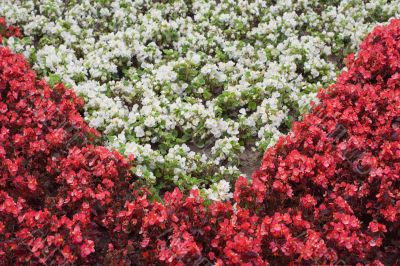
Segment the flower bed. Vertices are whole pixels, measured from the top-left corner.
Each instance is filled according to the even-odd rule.
[[[249,166],[258,163],[257,156],[273,145],[280,135],[287,133],[292,121],[298,120],[301,114],[308,110],[310,100],[315,99],[317,89],[331,84],[341,68],[343,57],[356,48],[361,39],[377,22],[386,22],[391,17],[399,15],[400,2],[396,1],[333,1],[275,1],[271,3],[267,1],[130,1],[80,1],[42,0],[38,1],[6,1],[0,7],[0,13],[9,21],[21,26],[26,37],[21,39],[9,38],[5,41],[14,51],[23,52],[29,59],[40,77],[49,77],[50,85],[61,80],[70,85],[86,102],[84,116],[89,125],[100,131],[108,147],[117,149],[124,154],[137,154],[134,175],[141,177],[161,193],[176,186],[187,189],[195,186],[202,189],[210,199],[225,199],[230,197],[230,186],[241,172],[250,173]]]
[[[233,201],[205,204],[198,190],[192,190],[188,196],[176,189],[166,193],[162,203],[148,200],[148,192],[133,182],[128,164],[120,154],[94,144],[98,134],[84,123],[78,111],[83,102],[61,84],[57,84],[52,90],[44,80],[38,80],[23,56],[13,54],[6,48],[0,46],[0,94],[1,98],[0,119],[2,126],[0,130],[0,259],[5,264],[78,264],[91,265],[100,262],[113,265],[145,264],[190,265],[267,265],[302,264],[397,265],[400,254],[399,246],[400,196],[399,186],[400,158],[400,20],[392,20],[388,26],[376,28],[364,41],[357,56],[348,56],[347,70],[341,74],[334,85],[319,93],[320,104],[300,122],[295,123],[291,133],[265,152],[260,169],[253,173],[251,182],[242,176],[236,182]]]

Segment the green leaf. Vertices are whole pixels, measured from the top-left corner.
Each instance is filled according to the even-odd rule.
[[[250,109],[254,111],[255,110],[257,109],[257,104],[254,102],[249,102],[249,105],[248,105]]]
[[[61,82],[61,78],[58,75],[54,74],[50,74],[49,77],[49,84],[52,88],[53,87],[58,83]]]

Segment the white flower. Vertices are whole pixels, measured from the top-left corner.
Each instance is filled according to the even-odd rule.
[[[230,183],[224,180],[221,180],[211,188],[205,190],[205,192],[207,196],[210,200],[217,201],[223,201],[228,200],[233,197],[233,195],[230,191]]]
[[[136,126],[134,132],[135,130],[136,137],[140,138],[144,136],[145,134],[145,133],[142,127],[140,126]]]
[[[164,65],[157,69],[156,76],[159,81],[174,81],[177,77],[177,76],[176,72],[174,72],[172,67],[168,65]]]
[[[156,123],[156,121],[154,117],[150,116],[146,118],[144,122],[144,125],[148,127],[154,127]]]

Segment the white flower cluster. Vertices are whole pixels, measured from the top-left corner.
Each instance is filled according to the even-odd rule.
[[[111,148],[115,148],[126,154],[134,153],[137,159],[135,173],[157,189],[162,190],[175,185],[183,188],[200,187],[212,200],[229,198],[229,182],[235,179],[245,165],[239,160],[240,154],[257,150],[261,153],[276,141],[279,136],[287,133],[292,123],[308,110],[310,101],[314,99],[318,88],[324,87],[333,82],[338,72],[343,66],[343,58],[355,49],[367,32],[374,26],[400,14],[400,0],[389,1],[383,0],[348,0],[330,1],[308,0],[255,1],[235,0],[214,1],[204,0],[188,1],[112,0],[3,0],[0,6],[0,14],[10,23],[21,26],[25,38],[19,40],[12,38],[5,41],[13,50],[26,54],[40,75],[49,77],[50,83],[61,81],[71,85],[86,101],[85,118],[89,124],[103,133],[105,143]]]
[[[221,180],[217,183],[210,186],[212,187],[205,190],[205,194],[207,195],[207,198],[213,201],[222,201],[227,200],[233,197],[233,194],[234,193],[230,192],[230,183],[225,180]]]

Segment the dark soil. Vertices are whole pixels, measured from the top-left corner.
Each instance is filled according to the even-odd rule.
[[[240,162],[238,167],[241,173],[245,174],[247,178],[250,178],[252,174],[255,170],[259,168],[262,157],[263,154],[258,151],[252,151],[251,147],[254,147],[254,145],[246,145],[245,149],[239,156],[239,160]],[[209,145],[215,143],[211,140],[210,143],[202,148],[197,147],[195,144],[191,143],[187,144],[189,148],[193,151],[197,153],[201,153],[206,155],[209,156],[211,155],[211,151],[212,145]]]
[[[262,158],[262,153],[256,150],[257,151],[252,151],[250,146],[246,146],[244,152],[239,155],[240,163],[239,169],[242,173],[246,175],[247,178],[250,178],[253,172],[260,167],[260,165]]]

